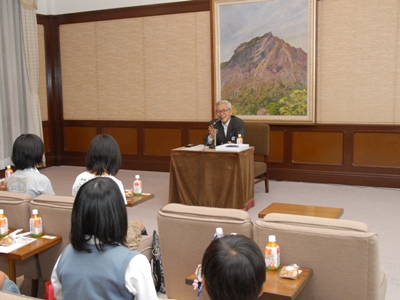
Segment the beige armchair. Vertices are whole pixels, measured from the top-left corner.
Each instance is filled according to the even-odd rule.
[[[253,239],[263,250],[270,234],[276,235],[277,241],[281,249],[281,266],[295,263],[301,266],[313,269],[313,277],[300,295],[299,299],[309,300],[334,299],[351,300],[355,299],[372,300],[384,300],[386,291],[386,275],[380,270],[379,255],[379,246],[377,234],[368,231],[366,224],[359,222],[340,219],[333,219],[274,213],[265,216],[263,220],[257,220],[254,225]]]
[[[270,128],[268,124],[259,123],[255,123],[245,122],[245,132],[244,143],[255,147],[254,156],[255,154],[254,169],[255,183],[264,182],[265,186],[265,192],[269,192],[268,171],[267,165],[268,161],[269,149],[269,136]]]
[[[243,210],[233,209],[193,206],[171,203],[162,208],[159,212],[157,217],[164,274],[167,294],[169,298],[184,299],[195,299],[197,293],[192,287],[185,284],[185,278],[194,272],[197,266],[201,262],[204,251],[212,240],[217,227],[222,227],[226,235],[234,232],[252,238],[252,223],[249,214]]]

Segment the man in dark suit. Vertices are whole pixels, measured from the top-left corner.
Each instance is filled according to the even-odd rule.
[[[213,145],[215,136],[216,134],[217,141],[216,145],[219,145],[229,143],[236,143],[237,138],[240,133],[244,140],[244,121],[237,117],[232,115],[232,106],[230,102],[226,100],[221,100],[216,103],[216,109],[215,111],[217,116],[220,120],[216,119],[212,120],[208,128],[209,133],[205,136],[204,141],[204,145]]]

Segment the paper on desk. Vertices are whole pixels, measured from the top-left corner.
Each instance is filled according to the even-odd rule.
[[[183,147],[179,150],[183,150],[194,151],[203,150],[206,146],[202,144],[200,144],[195,146],[189,147]]]
[[[232,152],[240,152],[245,150],[249,148],[249,144],[222,144],[224,145],[217,146],[215,150],[217,151]]]
[[[31,243],[36,240],[35,238],[23,237],[19,237],[21,238],[17,238],[13,244],[9,246],[0,246],[0,253],[9,253],[30,243]]]

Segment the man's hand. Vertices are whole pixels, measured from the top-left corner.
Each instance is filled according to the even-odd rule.
[[[218,133],[218,129],[216,129],[211,125],[209,125],[208,129],[209,133],[209,137],[212,139],[214,139],[216,134]]]

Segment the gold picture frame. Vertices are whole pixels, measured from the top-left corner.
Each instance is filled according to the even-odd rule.
[[[213,83],[213,103],[223,99],[231,102],[233,107],[233,113],[244,120],[270,123],[293,124],[315,124],[315,62],[316,52],[315,47],[316,25],[316,0],[210,0],[211,4]]]

